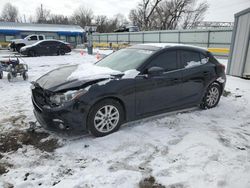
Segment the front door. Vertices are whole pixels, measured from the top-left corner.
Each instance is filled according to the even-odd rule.
[[[146,114],[164,110],[176,107],[180,104],[181,93],[181,72],[178,68],[177,53],[176,49],[171,51],[166,51],[155,57],[148,65],[145,69],[146,72],[150,67],[160,67],[164,69],[164,73],[158,75],[146,76],[138,76],[136,79],[136,114],[139,115],[146,115]]]

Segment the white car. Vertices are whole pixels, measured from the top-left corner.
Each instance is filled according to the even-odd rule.
[[[30,45],[42,40],[45,40],[45,36],[43,35],[39,35],[31,34],[33,35],[29,35],[23,39],[17,39],[11,40],[11,43],[9,47],[11,49],[13,49],[13,51],[17,51],[20,52],[20,50],[23,46]]]

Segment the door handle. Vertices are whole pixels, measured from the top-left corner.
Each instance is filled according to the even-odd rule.
[[[203,74],[204,76],[208,76],[209,74],[209,72],[208,71],[204,71]]]
[[[180,82],[180,79],[176,78],[172,80],[174,81],[172,82],[176,83]]]

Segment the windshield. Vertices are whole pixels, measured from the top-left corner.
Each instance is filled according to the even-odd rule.
[[[114,53],[99,61],[96,65],[99,66],[111,68],[111,69],[120,71],[122,72],[133,69],[137,69],[154,51],[138,49],[132,49],[128,48],[126,49],[122,49]]]

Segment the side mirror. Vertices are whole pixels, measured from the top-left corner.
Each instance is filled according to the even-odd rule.
[[[161,67],[152,67],[148,69],[147,72],[149,76],[155,76],[162,75],[164,73],[164,69]]]

